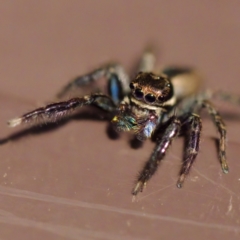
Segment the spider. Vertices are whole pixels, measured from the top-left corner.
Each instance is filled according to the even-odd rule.
[[[202,109],[206,108],[220,135],[219,140],[218,154],[222,169],[224,173],[228,173],[229,169],[226,159],[226,127],[219,113],[209,100],[214,97],[220,96],[222,100],[233,101],[230,95],[221,92],[201,91],[201,79],[194,69],[178,67],[171,67],[163,68],[159,73],[154,71],[156,58],[152,50],[148,49],[143,53],[139,62],[136,76],[130,81],[129,77],[122,66],[117,63],[109,63],[86,74],[76,78],[64,87],[58,95],[59,101],[34,110],[7,122],[11,128],[25,123],[29,124],[45,122],[58,121],[73,111],[75,112],[83,106],[92,105],[97,107],[109,114],[112,126],[116,133],[129,131],[133,132],[135,140],[142,142],[149,138],[155,140],[156,144],[148,160],[139,174],[132,192],[134,196],[143,191],[146,184],[156,171],[160,163],[163,159],[174,138],[180,135],[186,136],[186,143],[182,166],[177,183],[177,187],[181,188],[185,179],[189,172],[196,158],[199,151],[199,145],[202,126],[200,114]],[[101,79],[105,79],[105,89],[94,88],[92,93],[78,97],[71,98],[68,100],[60,100],[74,90],[79,90],[84,89],[89,86],[93,87]]]

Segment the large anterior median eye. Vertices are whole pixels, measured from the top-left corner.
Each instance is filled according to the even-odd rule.
[[[155,102],[156,98],[153,94],[148,94],[145,96],[145,100],[150,103],[151,103]]]
[[[140,99],[143,98],[144,95],[142,91],[140,90],[142,89],[136,89],[134,93],[135,93],[136,98]]]

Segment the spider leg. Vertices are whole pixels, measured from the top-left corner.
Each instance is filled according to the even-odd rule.
[[[156,59],[156,57],[152,48],[151,47],[147,47],[149,48],[146,48],[142,55],[137,68],[138,72],[153,72],[155,67]]]
[[[200,116],[195,114],[191,114],[188,118],[186,123],[189,130],[187,138],[186,147],[187,145],[186,150],[184,155],[184,159],[182,168],[180,172],[180,176],[176,186],[179,188],[181,188],[185,178],[189,172],[192,165],[197,156],[199,149],[200,135],[202,127]]]
[[[48,122],[52,121],[54,122],[62,118],[67,114],[68,114],[73,111],[87,105],[94,105],[106,111],[111,112],[116,108],[114,103],[110,97],[106,95],[95,93],[97,94],[87,95],[86,96],[79,98],[73,98],[67,101],[64,101],[51,104],[44,106],[46,107],[39,108],[25,114],[20,117],[8,121],[8,125],[11,127],[14,127],[23,123],[31,123],[35,121],[38,122]]]
[[[120,102],[123,98],[125,94],[129,92],[129,78],[128,76],[121,65],[114,63],[109,63],[87,74],[80,76],[76,78],[65,86],[58,94],[56,97],[61,98],[65,96],[70,92],[74,90],[82,88],[103,78],[106,78],[107,82],[107,91],[108,93],[116,104]]]
[[[215,98],[217,98],[223,101],[225,101],[235,105],[240,105],[240,96],[238,95],[237,95],[230,93],[222,91],[217,91],[213,92],[209,91],[210,97]]]
[[[170,121],[170,125],[166,128],[165,132],[162,137],[158,142],[152,153],[151,157],[145,165],[143,169],[140,173],[137,179],[137,183],[132,191],[133,196],[139,194],[137,193],[143,191],[143,187],[147,184],[146,183],[152,176],[156,171],[160,162],[164,157],[166,153],[166,152],[170,145],[173,139],[173,138],[177,136],[179,132],[181,127],[181,123],[176,117],[172,117],[169,121]]]
[[[219,157],[223,172],[226,173],[230,172],[229,171],[229,168],[226,159],[226,126],[222,118],[219,113],[212,104],[212,103],[207,100],[203,100],[202,105],[202,107],[205,107],[210,115],[211,115],[213,121],[220,135],[219,144]]]

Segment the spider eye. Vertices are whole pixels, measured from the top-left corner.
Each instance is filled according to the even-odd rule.
[[[156,98],[153,94],[148,94],[145,96],[145,100],[150,103],[151,103],[155,102]]]
[[[136,98],[140,98],[139,99],[143,98],[144,95],[142,91],[140,90],[142,89],[137,89],[136,88],[135,93]]]
[[[133,83],[130,83],[129,85],[130,89],[134,89],[134,87]]]
[[[163,102],[165,99],[166,98],[162,95],[158,97],[158,100],[161,102]]]

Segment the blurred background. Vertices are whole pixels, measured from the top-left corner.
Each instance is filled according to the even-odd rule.
[[[137,152],[129,147],[129,138],[125,136],[116,142],[111,140],[105,135],[106,123],[85,120],[79,121],[73,120],[50,129],[39,132],[37,137],[36,132],[8,129],[6,125],[7,120],[32,109],[52,99],[63,85],[76,76],[84,73],[110,60],[120,61],[129,72],[147,44],[156,46],[159,65],[177,64],[197,67],[204,77],[206,87],[225,90],[235,93],[240,93],[239,49],[240,33],[239,1],[192,1],[188,0],[178,1],[157,0],[141,1],[99,0],[79,1],[52,0],[48,1],[12,0],[0,2],[0,108],[1,126],[0,197],[0,239],[168,239],[204,239],[208,237],[212,239],[239,239],[240,229],[240,179],[239,146],[239,109],[234,107],[229,114],[230,108],[223,106],[229,116],[235,117],[226,121],[228,126],[228,155],[230,170],[229,175],[222,175],[213,138],[217,136],[214,128],[209,120],[204,120],[200,155],[183,189],[179,191],[175,186],[181,162],[182,139],[177,139],[158,172],[149,183],[147,188],[133,204],[130,194],[136,175],[150,154],[154,144],[149,142]]]

